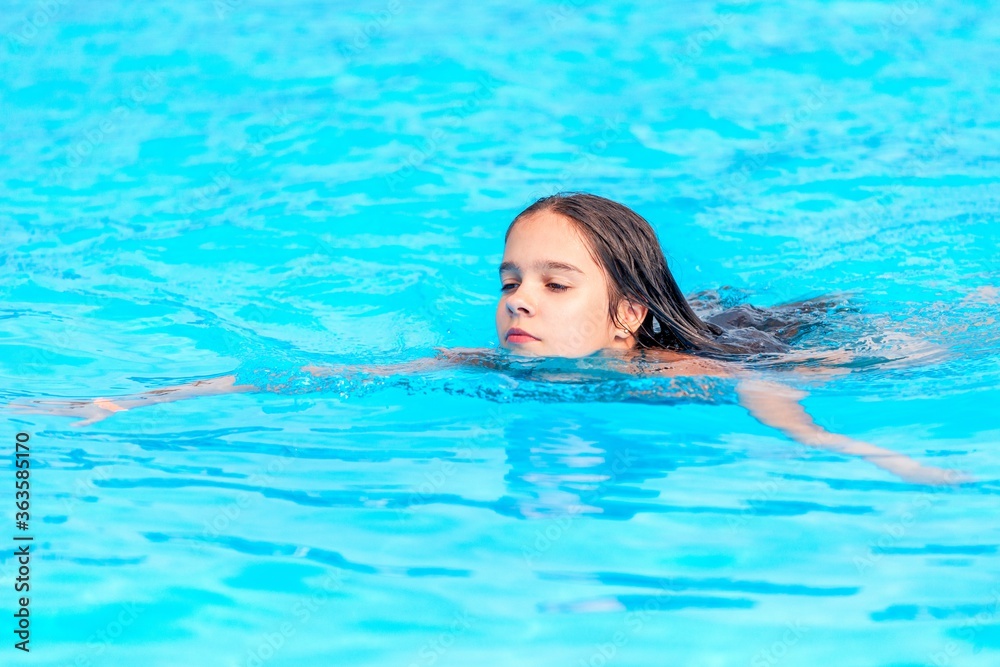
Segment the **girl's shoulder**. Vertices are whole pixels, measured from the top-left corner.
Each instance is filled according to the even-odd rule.
[[[605,360],[618,370],[629,374],[649,376],[707,376],[730,377],[736,375],[737,369],[734,364],[674,350],[649,348],[641,350],[632,350],[627,352],[607,355]],[[438,363],[473,366],[497,370],[508,370],[508,364],[495,348],[451,348],[435,347]]]
[[[491,348],[475,348],[455,347],[451,348],[435,347],[437,359],[445,363],[478,366],[490,368],[500,368],[500,358],[497,351]]]
[[[733,364],[718,360],[670,349],[647,348],[642,350],[635,351],[629,359],[634,373],[644,375],[679,376],[710,376],[729,377],[736,374],[736,369]]]

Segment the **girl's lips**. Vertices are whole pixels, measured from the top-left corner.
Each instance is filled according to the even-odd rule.
[[[518,328],[510,328],[507,333],[506,340],[511,343],[525,343],[538,340],[537,338]]]

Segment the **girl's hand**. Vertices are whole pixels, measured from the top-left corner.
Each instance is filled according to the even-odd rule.
[[[975,481],[970,476],[957,470],[940,468],[922,465],[910,458],[901,455],[891,456],[880,457],[864,457],[880,467],[895,474],[904,480],[911,483],[938,486],[952,486]]]
[[[84,418],[80,421],[71,423],[71,426],[86,426],[105,419],[113,414],[127,409],[108,399],[98,398],[99,399],[63,400],[39,400],[35,399],[19,402],[15,401],[8,404],[7,408],[17,412],[32,414],[43,414]]]

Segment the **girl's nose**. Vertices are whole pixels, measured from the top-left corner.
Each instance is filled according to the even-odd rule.
[[[523,290],[519,290],[516,293],[509,296],[506,301],[506,306],[509,313],[513,316],[520,314],[527,315],[532,315],[534,311],[534,307],[529,299],[527,299]]]

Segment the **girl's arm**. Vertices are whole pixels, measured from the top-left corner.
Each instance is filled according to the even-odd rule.
[[[372,366],[352,366],[338,365],[318,366],[308,365],[301,368],[315,376],[345,375],[357,372],[382,376],[430,371],[453,365],[472,365],[500,369],[496,362],[496,351],[489,348],[451,348],[435,347],[436,356],[401,363]]]
[[[816,423],[799,402],[807,393],[777,383],[755,379],[742,379],[737,388],[740,402],[758,421],[781,431],[796,441],[806,445],[839,453],[861,457],[879,467],[909,482],[932,485],[947,485],[970,481],[968,477],[957,471],[922,465],[908,456],[867,443],[827,431]]]
[[[683,361],[658,368],[654,373],[668,375],[707,375],[727,377],[744,375],[737,388],[740,404],[762,423],[777,429],[802,444],[844,454],[858,456],[908,481],[926,484],[953,484],[968,480],[960,472],[921,465],[907,456],[844,436],[828,432],[816,423],[799,402],[807,393],[783,385],[746,376],[733,366],[703,358],[690,357]],[[114,413],[139,407],[194,397],[262,390],[254,385],[236,385],[236,375],[227,375],[121,397],[74,400],[33,400],[7,406],[21,412],[74,416],[84,419],[71,425],[84,426],[103,420]],[[490,350],[471,348],[438,349],[436,357],[395,364],[372,366],[305,366],[301,369],[317,376],[338,374],[347,375],[357,372],[379,375],[428,371],[454,364],[470,364],[495,368]]]
[[[254,385],[236,385],[236,375],[227,375],[119,397],[88,399],[54,400],[30,400],[10,403],[7,407],[18,412],[80,417],[81,421],[72,423],[73,426],[86,426],[102,420],[118,412],[156,404],[196,397],[231,393],[269,390],[271,387],[258,387]],[[303,366],[302,370],[317,376],[341,375],[348,376],[358,373],[381,376],[429,371],[452,364],[475,363],[477,359],[487,359],[489,350],[484,349],[462,348],[446,349],[437,347],[438,353],[436,357],[395,364],[377,365],[359,365]]]
[[[909,482],[933,485],[955,484],[970,481],[968,477],[957,471],[922,465],[908,456],[842,435],[829,432],[817,424],[800,403],[807,393],[778,383],[759,379],[732,364],[686,355],[684,359],[659,369],[658,374],[675,375],[707,375],[723,377],[739,377],[737,393],[742,406],[761,423],[779,430],[801,444],[843,454],[861,457],[879,467]]]
[[[13,402],[6,407],[19,412],[81,417],[83,420],[70,424],[74,426],[85,426],[102,420],[118,412],[145,406],[179,400],[192,397],[241,392],[258,391],[258,387],[251,385],[235,385],[236,375],[228,375],[220,377],[205,379],[170,387],[120,397],[70,400],[30,400],[22,402]]]

